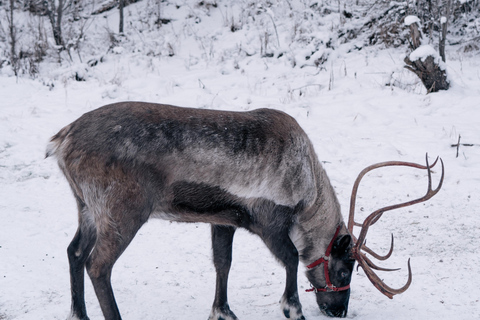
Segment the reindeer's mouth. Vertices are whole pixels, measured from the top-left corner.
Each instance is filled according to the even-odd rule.
[[[332,317],[345,318],[347,314],[348,310],[348,307],[333,308],[329,308],[326,306],[321,306],[320,309],[323,314],[327,316]]]

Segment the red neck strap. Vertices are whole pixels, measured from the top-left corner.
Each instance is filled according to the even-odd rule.
[[[329,259],[334,242],[338,235],[340,230],[340,226],[338,226],[334,235],[331,241],[328,246],[324,256],[317,260],[307,266],[308,269],[311,269],[323,263],[324,265],[324,272],[326,284],[325,288],[316,288],[312,285],[312,289],[307,289],[306,292],[321,292],[342,291],[350,289],[350,285],[342,287],[336,287],[331,283],[329,275],[328,267]]]

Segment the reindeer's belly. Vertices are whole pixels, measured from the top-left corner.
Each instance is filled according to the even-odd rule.
[[[252,212],[247,207],[248,201],[232,194],[222,188],[204,183],[199,183],[184,181],[180,181],[172,184],[169,188],[167,201],[162,201],[163,205],[156,207],[151,216],[171,221],[184,222],[204,222],[222,225],[230,225],[238,227],[243,227],[248,229],[252,221]]]

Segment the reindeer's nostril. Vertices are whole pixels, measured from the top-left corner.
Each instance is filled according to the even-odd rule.
[[[341,309],[326,309],[322,310],[327,316],[332,317],[338,317],[342,318],[346,317],[347,313],[347,310],[343,308],[339,308]]]

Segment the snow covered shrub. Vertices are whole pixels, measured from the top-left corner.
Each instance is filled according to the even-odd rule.
[[[34,78],[39,71],[39,65],[47,55],[48,47],[46,31],[41,19],[29,12],[23,9],[22,3],[17,4],[13,1],[9,2],[15,5],[12,10],[10,9],[0,12],[0,47],[3,52],[4,59],[0,62],[0,67],[7,67],[16,75],[28,75]]]
[[[407,2],[395,2],[389,3],[381,2],[379,6],[367,13],[370,18],[370,20],[361,27],[360,31],[368,34],[367,35],[368,45],[378,45],[382,44],[386,47],[398,47],[407,44],[409,34],[403,29],[403,20],[407,11]]]

